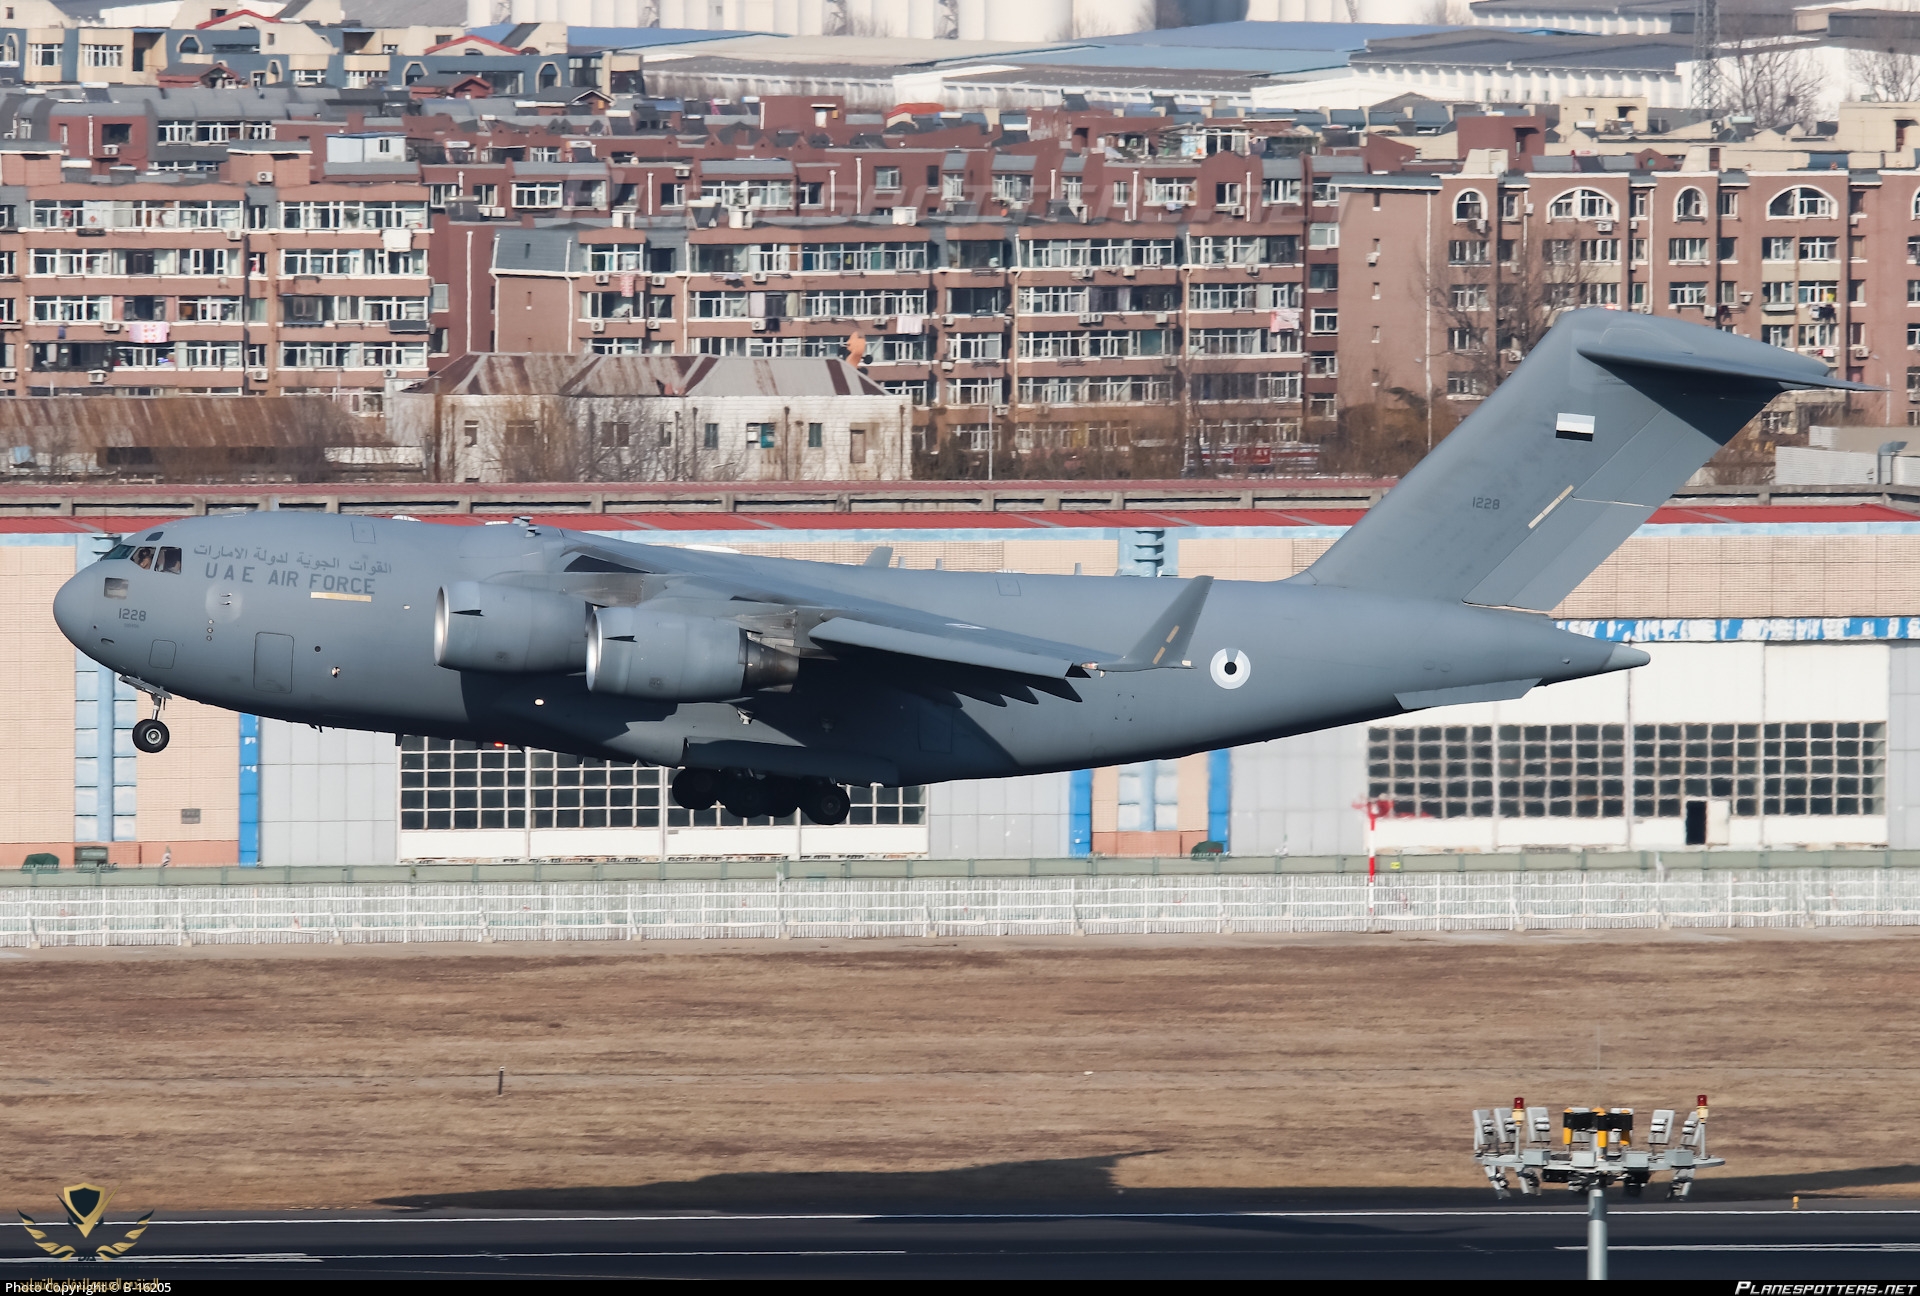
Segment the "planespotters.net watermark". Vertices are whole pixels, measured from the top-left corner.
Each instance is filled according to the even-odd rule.
[[[1870,1282],[1856,1283],[1761,1282],[1739,1281],[1735,1287],[1735,1296],[1913,1296],[1920,1291],[1920,1283]]]

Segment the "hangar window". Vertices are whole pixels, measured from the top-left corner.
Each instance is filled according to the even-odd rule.
[[[1391,800],[1395,817],[1460,818],[1613,818],[1622,814],[1624,790],[1623,726],[1617,725],[1571,725],[1529,726],[1427,726],[1400,729],[1376,728],[1369,733],[1369,798]]]
[[[1576,724],[1541,726],[1429,726],[1369,730],[1369,798],[1389,800],[1396,818],[1617,818],[1623,814],[1627,767],[1622,725]],[[1683,819],[1688,801],[1728,801],[1732,816],[1867,816],[1885,813],[1885,724],[1878,722],[1807,722],[1803,723],[1636,725],[1632,758],[1634,814],[1639,818]]]
[[[856,786],[848,789],[851,805],[848,822],[855,825],[868,824],[919,824],[923,822],[925,810],[925,788],[918,786],[890,788]]]

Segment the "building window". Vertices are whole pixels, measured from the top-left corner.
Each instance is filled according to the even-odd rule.
[[[1392,802],[1392,816],[1431,818],[1619,818],[1624,804],[1623,725],[1433,726],[1369,730],[1369,798]]]
[[[1331,308],[1315,308],[1311,311],[1310,324],[1310,331],[1315,334],[1332,334],[1338,332],[1339,310]]]
[[[1615,218],[1617,207],[1613,200],[1599,191],[1583,188],[1566,192],[1553,200],[1549,207],[1549,219],[1611,220]]]
[[[1465,190],[1458,195],[1454,204],[1454,217],[1455,221],[1471,222],[1485,219],[1486,209],[1484,198],[1477,190]]]
[[[704,449],[714,450],[718,449],[720,424],[709,422],[704,425],[703,438],[702,444]]]
[[[41,68],[59,68],[61,60],[62,45],[58,43],[29,43],[29,66]]]
[[[1012,174],[997,174],[992,177],[992,195],[994,200],[1006,203],[1025,203],[1031,201],[1032,187],[1032,179],[1030,175],[1014,173]]]
[[[874,189],[881,191],[898,191],[901,187],[901,172],[898,166],[880,166],[874,168]]]
[[[539,209],[558,208],[561,204],[562,188],[560,181],[548,182],[515,182],[512,187],[512,201],[514,208]]]
[[[1151,761],[1120,767],[1118,771],[1117,827],[1120,832],[1175,831],[1179,826],[1178,767],[1175,761]]]
[[[1270,205],[1299,205],[1301,196],[1301,181],[1297,179],[1266,179],[1263,183],[1263,203]]]
[[[1717,196],[1717,206],[1718,214],[1724,218],[1737,218],[1738,212],[1738,192],[1731,190],[1721,190]]]
[[[857,825],[873,824],[888,825],[897,824],[916,825],[925,821],[925,788],[918,786],[887,788],[857,786],[848,789],[852,805],[847,823]]]
[[[1484,240],[1450,240],[1448,244],[1448,263],[1455,266],[1488,264],[1488,243]]]
[[[1669,239],[1669,263],[1674,264],[1705,264],[1708,259],[1708,239],[1703,237],[1689,237]]]
[[[1769,219],[1808,219],[1833,217],[1836,209],[1833,199],[1821,190],[1804,185],[1783,190],[1769,202],[1767,212]]]
[[[1703,282],[1677,282],[1669,284],[1669,306],[1674,307],[1692,307],[1703,306],[1707,300],[1707,284]]]
[[[810,422],[807,426],[807,448],[823,448],[823,424],[816,422]]]
[[[1473,372],[1450,372],[1447,379],[1447,395],[1451,397],[1479,397],[1485,395],[1485,383],[1481,375]]]
[[[1701,190],[1689,187],[1681,191],[1675,202],[1675,217],[1680,220],[1697,220],[1704,219],[1704,197]]]

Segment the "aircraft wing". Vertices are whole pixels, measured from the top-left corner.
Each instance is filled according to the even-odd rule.
[[[731,601],[761,613],[781,604],[802,615],[799,623],[808,638],[824,648],[845,647],[1049,678],[1189,666],[1185,650],[1211,587],[1211,576],[1177,582],[1182,587],[1160,615],[1125,652],[1055,641],[951,618],[873,597],[801,583],[773,582],[738,570],[735,555],[678,550],[644,557],[621,554],[617,562],[608,548],[582,545],[566,570],[569,574],[672,572],[676,593],[696,591],[714,602],[717,615]],[[886,566],[871,556],[867,566]]]
[[[809,635],[815,641],[1039,676],[1064,677],[1078,669],[1083,673],[1108,654],[1090,648],[1068,645],[968,624],[915,617],[898,618],[910,624],[898,624],[895,617],[864,610],[858,613],[833,613],[813,627]]]
[[[1186,667],[1185,649],[1210,589],[1213,578],[1204,576],[1191,580],[1128,652],[1118,654],[1026,636],[902,609],[867,609],[829,613],[809,633],[813,640],[950,662],[1048,677]]]

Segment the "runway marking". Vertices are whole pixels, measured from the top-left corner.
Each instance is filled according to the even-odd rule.
[[[235,1219],[197,1218],[152,1220],[152,1226],[299,1225],[506,1224],[831,1222],[1059,1220],[1134,1220],[1444,1218],[1466,1218],[1512,1220],[1586,1217],[1585,1206],[1502,1211],[1497,1208],[1452,1210],[1256,1211],[1209,1211],[940,1213],[936,1212],[901,1213],[707,1214],[479,1216],[273,1217]],[[1790,1208],[1710,1209],[1649,1207],[1621,1212],[1624,1218],[1734,1217],[1788,1215],[1804,1218],[1839,1216],[1920,1216],[1920,1208],[1884,1209],[1833,1208],[1796,1211]]]
[[[1609,1245],[1609,1251],[1654,1252],[1854,1252],[1868,1253],[1883,1252],[1920,1252],[1920,1243],[1835,1243],[1740,1243]],[[1586,1251],[1586,1246],[1563,1246],[1554,1248],[1559,1251]]]
[[[191,1255],[142,1253],[136,1258],[127,1260],[126,1264],[147,1263],[321,1263],[322,1258],[302,1253],[234,1253]],[[0,1264],[46,1264],[44,1257],[0,1257]]]
[[[436,1260],[497,1260],[599,1258],[654,1258],[861,1257],[904,1256],[910,1253],[905,1249],[779,1250],[589,1251],[382,1253],[354,1254],[263,1253],[183,1254],[144,1253],[127,1263],[207,1264],[282,1263],[320,1264],[338,1261]],[[21,1264],[46,1264],[43,1257],[0,1257],[0,1263]]]

